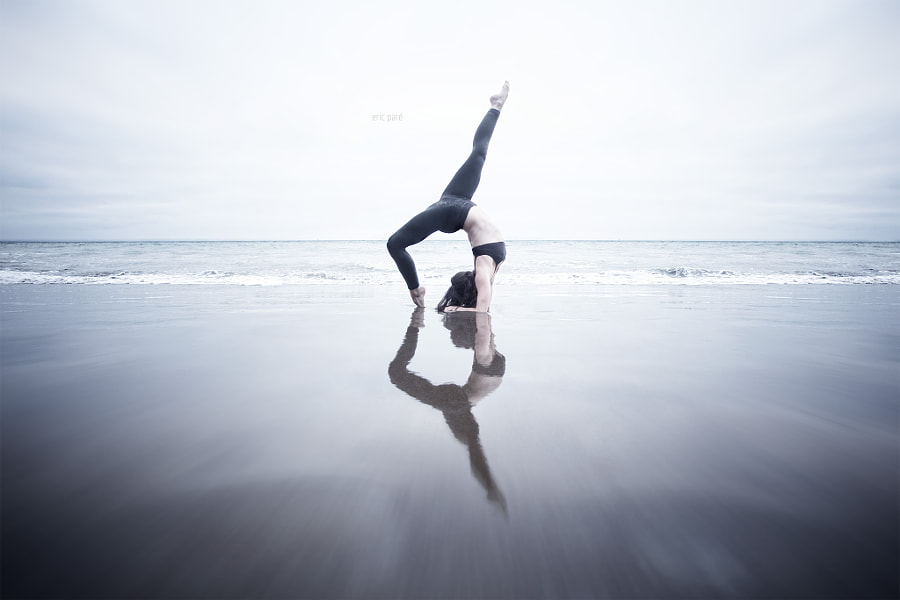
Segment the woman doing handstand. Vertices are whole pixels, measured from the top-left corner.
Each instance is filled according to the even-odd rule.
[[[491,107],[476,130],[472,152],[445,189],[440,199],[408,222],[389,238],[387,246],[409,289],[411,297],[417,306],[424,307],[425,288],[420,285],[414,262],[406,248],[422,241],[434,232],[453,233],[461,229],[466,231],[474,256],[474,270],[457,273],[451,280],[451,287],[437,306],[440,312],[462,310],[485,312],[489,311],[495,274],[506,257],[505,243],[501,231],[483,209],[474,204],[471,199],[479,183],[490,139],[502,108],[508,96],[509,84],[505,82],[500,93],[490,97]]]

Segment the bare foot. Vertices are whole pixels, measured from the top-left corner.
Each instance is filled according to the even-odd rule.
[[[425,307],[425,289],[422,285],[417,288],[410,290],[410,294],[412,299],[416,306],[421,307]]]
[[[490,97],[490,101],[492,108],[496,108],[497,110],[501,110],[507,99],[509,91],[509,82],[505,81],[502,87],[501,92]]]

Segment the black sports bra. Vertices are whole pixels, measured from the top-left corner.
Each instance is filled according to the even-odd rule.
[[[473,255],[476,257],[484,255],[490,256],[494,261],[497,267],[506,259],[506,248],[504,242],[495,242],[493,243],[483,244],[472,248]]]

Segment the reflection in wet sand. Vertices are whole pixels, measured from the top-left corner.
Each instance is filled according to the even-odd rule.
[[[575,286],[532,295],[524,285],[505,292],[500,348],[514,357],[514,371],[503,377],[503,359],[492,349],[490,331],[463,313],[423,336],[421,312],[412,320],[387,289],[208,286],[51,286],[0,286],[0,466],[2,501],[1,598],[900,598],[900,443],[899,332],[884,328],[898,316],[896,286],[812,286],[798,292],[751,286],[686,286],[671,290]],[[408,399],[406,390],[439,409],[471,455],[476,484],[465,471],[463,449],[443,428],[440,415]],[[498,482],[510,505],[508,520],[500,517]],[[483,490],[495,491],[496,503],[482,501]],[[472,403],[491,394],[476,416]]]
[[[409,365],[416,353],[419,329],[424,326],[424,309],[418,307],[413,313],[403,341],[389,367],[390,380],[398,388],[420,401],[441,411],[453,435],[468,448],[472,473],[486,491],[488,499],[506,512],[506,501],[493,478],[479,438],[479,426],[472,413],[472,407],[499,387],[505,372],[505,357],[494,348],[490,314],[486,313],[462,312],[452,313],[444,315],[444,325],[450,332],[451,340],[455,346],[475,350],[471,373],[463,385],[449,384],[434,385],[426,378],[409,370]]]

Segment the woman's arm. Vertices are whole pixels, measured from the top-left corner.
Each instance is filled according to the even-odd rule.
[[[476,306],[473,308],[469,307],[449,306],[445,307],[445,312],[465,311],[472,312],[481,312],[488,313],[492,296],[492,281],[496,266],[492,258],[485,256],[477,256],[475,263],[475,284],[477,292]]]
[[[476,265],[475,281],[477,292],[477,298],[475,311],[485,313],[489,311],[492,295],[492,283],[491,279],[492,271],[485,268],[477,269]],[[493,269],[493,260],[487,259],[491,266]]]

